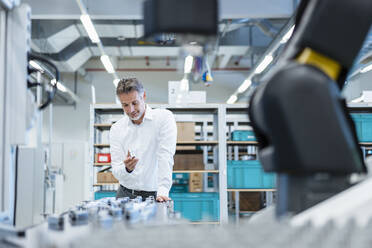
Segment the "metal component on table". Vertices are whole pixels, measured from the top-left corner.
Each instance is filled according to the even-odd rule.
[[[108,229],[112,227],[113,225],[113,220],[114,222],[112,215],[111,216],[109,210],[103,210],[98,213],[98,222],[99,226],[105,229]]]
[[[20,229],[12,227],[12,226],[0,224],[0,240],[7,237],[25,237],[25,230]]]
[[[182,212],[172,212],[169,214],[169,218],[171,219],[180,220],[182,218],[181,213]]]
[[[170,212],[174,212],[174,201],[172,200],[170,200],[166,202],[168,209]]]
[[[69,218],[71,225],[75,226],[76,225],[83,225],[88,224],[88,211],[80,210],[71,210],[69,213]]]
[[[341,226],[337,227],[334,222],[328,222],[323,226],[319,227],[306,223],[300,226],[292,226],[289,224],[290,218],[285,218],[280,221],[275,220],[275,208],[269,208],[254,216],[247,222],[241,222],[238,228],[232,225],[223,225],[218,228],[207,228],[206,226],[182,225],[177,225],[177,229],[172,225],[167,225],[157,228],[150,228],[143,226],[139,226],[135,229],[128,231],[123,225],[117,227],[114,232],[106,232],[102,229],[93,234],[74,241],[73,247],[104,247],[108,246],[119,247],[147,247],[149,243],[155,248],[164,246],[164,243],[158,242],[159,237],[164,237],[164,232],[171,239],[166,238],[167,246],[183,248],[199,247],[202,242],[204,247],[209,248],[236,247],[242,247],[246,246],[271,248],[278,247],[293,247],[310,248],[314,247],[341,248],[351,247],[356,248],[367,248],[371,247],[372,237],[370,233],[372,226],[372,218],[365,228],[358,227],[354,221],[350,221]],[[146,232],[146,239],[142,238]]]
[[[113,217],[113,218],[117,220],[121,220],[123,215],[123,209],[119,207],[113,207],[109,209],[109,215]]]
[[[64,216],[62,215],[51,215],[53,216],[48,216],[47,220],[48,224],[48,228],[51,230],[59,231],[63,231],[64,229],[64,224],[65,224],[64,220]]]
[[[145,201],[150,203],[154,203],[155,201],[155,200],[154,196],[150,196],[146,198]]]

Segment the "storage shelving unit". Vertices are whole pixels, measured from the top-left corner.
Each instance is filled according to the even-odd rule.
[[[256,157],[256,146],[258,145],[257,141],[233,141],[229,139],[232,137],[232,132],[236,130],[251,130],[249,117],[248,116],[248,104],[234,104],[232,105],[225,105],[226,111],[226,120],[227,146],[227,160],[241,160],[241,156],[252,156]],[[267,206],[271,205],[273,201],[273,193],[277,190],[274,188],[269,189],[265,188],[241,188],[243,189],[228,188],[227,191],[230,194],[235,194],[235,199],[234,203],[235,207],[235,221],[239,222],[240,213],[246,212],[248,211],[240,211],[240,192],[260,192],[265,193],[266,201]],[[230,200],[230,204],[232,204],[232,195],[229,195]]]
[[[243,156],[252,155],[252,151],[248,152],[248,148],[255,150],[257,145],[257,141],[235,141],[229,140],[232,131],[247,128],[250,123],[247,113],[248,106],[244,104],[224,105],[226,104],[192,104],[176,106],[149,104],[153,108],[165,108],[171,110],[175,115],[177,122],[195,122],[197,127],[195,141],[178,142],[177,145],[184,146],[200,146],[203,152],[203,159],[206,166],[205,170],[174,170],[173,173],[202,173],[205,175],[211,172],[218,180],[219,204],[220,221],[216,222],[200,222],[203,223],[226,223],[228,219],[228,194],[235,193],[235,212],[237,217],[239,217],[239,213],[248,211],[240,211],[239,206],[239,192],[265,192],[267,204],[272,204],[274,189],[227,189],[227,160],[238,160]],[[110,166],[110,163],[95,163],[94,158],[95,152],[100,150],[109,148],[108,139],[104,140],[101,138],[103,132],[108,132],[112,126],[112,122],[121,118],[123,112],[120,105],[112,104],[96,104],[91,106],[90,134],[91,140],[90,153],[92,169],[91,172],[91,181],[92,197],[95,188],[103,188],[107,186],[118,186],[117,183],[110,184],[102,183],[96,183],[95,175],[97,171],[103,167]],[[348,106],[351,112],[358,113],[371,113],[372,107],[366,104],[352,104]],[[372,148],[372,142],[359,142],[364,152]],[[105,116],[113,118],[101,118]]]
[[[203,152],[203,160],[206,167],[204,170],[176,170],[172,173],[202,173],[204,174],[211,173],[218,178],[218,188],[216,188],[219,193],[219,215],[220,217],[218,222],[201,222],[209,224],[226,223],[228,219],[227,210],[226,171],[226,140],[224,131],[225,129],[225,106],[218,104],[193,104],[174,106],[163,104],[148,104],[153,108],[164,108],[172,111],[175,116],[177,122],[195,122],[198,130],[195,138],[199,140],[177,142],[177,146],[200,146]],[[91,182],[92,196],[93,198],[94,188],[103,188],[107,186],[118,186],[118,183],[96,183],[96,174],[98,170],[105,166],[110,166],[110,163],[96,163],[94,160],[94,154],[103,149],[109,149],[109,141],[102,138],[102,133],[109,131],[114,121],[120,119],[123,114],[121,106],[114,104],[96,104],[91,105],[90,114],[91,149],[90,153],[92,169],[91,172]],[[225,173],[220,173],[222,171]]]

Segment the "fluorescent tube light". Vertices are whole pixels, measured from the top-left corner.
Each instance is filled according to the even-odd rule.
[[[293,25],[283,37],[281,41],[279,42],[282,44],[286,43],[291,37],[293,33],[294,29],[295,26]]]
[[[42,73],[44,73],[44,70],[36,61],[32,60],[30,61],[29,62],[29,63],[32,67],[36,69]]]
[[[67,88],[62,84],[58,82],[57,83],[57,89],[63,92],[67,92]]]
[[[115,89],[116,88],[120,80],[121,79],[115,79],[114,78],[113,83],[115,85]]]
[[[109,57],[106,55],[102,55],[100,58],[105,68],[108,73],[115,73],[114,67],[113,66],[111,62]]]
[[[238,89],[238,92],[241,93],[242,93],[248,89],[252,83],[253,82],[249,79],[246,79]]]
[[[192,69],[193,61],[193,56],[189,55],[185,58],[184,71],[185,75],[186,73],[190,73]]]
[[[227,102],[227,104],[232,104],[236,102],[237,98],[237,96],[236,95],[232,95],[232,97],[231,95]]]
[[[56,79],[52,79],[51,82],[52,85],[56,85],[58,90],[62,91],[63,92],[67,92],[67,88],[62,84],[61,83],[56,81]]]
[[[361,73],[365,73],[371,70],[372,70],[372,64],[369,65],[360,70]]]
[[[188,92],[189,90],[189,82],[188,80],[184,78],[184,80],[183,78],[180,82],[180,91],[184,92]]]
[[[80,17],[80,19],[85,29],[88,34],[89,37],[93,43],[99,43],[100,41],[99,37],[90,18],[91,17],[87,14],[82,14]]]
[[[263,72],[266,68],[273,60],[273,56],[271,55],[267,55],[263,60],[258,66],[254,72],[258,74]]]

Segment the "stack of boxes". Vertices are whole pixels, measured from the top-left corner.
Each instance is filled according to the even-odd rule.
[[[271,173],[266,173],[264,172],[260,163],[258,160],[228,160],[227,163],[227,182],[228,188],[235,188],[239,189],[250,188],[254,189],[269,188],[275,188],[275,175]],[[232,133],[232,141],[256,141],[254,134],[252,130],[237,130]]]
[[[203,177],[204,173],[173,173],[173,185],[169,196],[174,200],[174,206],[175,210],[181,212],[182,217],[194,221],[208,220],[209,221],[217,221],[219,218],[219,212],[218,193],[203,192]],[[204,170],[205,166],[203,160],[203,154],[202,150],[198,150],[196,146],[182,146],[182,144],[177,146],[177,153],[174,157],[174,171],[186,170]],[[178,132],[177,143],[195,141],[195,123],[187,122],[177,123]]]
[[[252,154],[248,148],[248,156],[242,156],[249,158],[245,160],[227,160],[227,187],[231,189],[268,189],[275,188],[275,175],[272,173],[265,173],[260,163]],[[259,211],[262,207],[262,196],[260,192],[240,192],[239,197],[239,208],[243,211]],[[231,139],[234,141],[256,141],[256,140],[253,130],[237,130],[231,133]]]
[[[106,171],[109,169],[104,169],[97,173],[97,183],[118,183],[118,181],[113,175],[111,171]]]
[[[173,181],[172,187],[170,191],[172,193],[184,193],[188,192],[188,191],[189,173],[173,173],[172,179]]]

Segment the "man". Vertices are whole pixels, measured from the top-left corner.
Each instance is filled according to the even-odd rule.
[[[173,115],[169,110],[161,109],[152,109],[145,104],[146,94],[142,85],[135,77],[128,79],[121,79],[118,84],[116,90],[116,95],[120,100],[125,116],[115,123],[110,130],[110,146],[112,170],[114,176],[119,180],[120,186],[117,192],[117,197],[127,197],[134,198],[138,196],[145,198],[152,195],[157,201],[161,202],[170,200],[169,193],[172,183],[173,157],[176,149],[177,129],[175,119]]]

